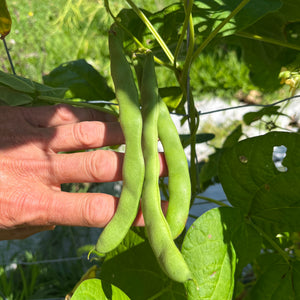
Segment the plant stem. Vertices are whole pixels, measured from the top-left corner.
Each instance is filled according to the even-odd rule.
[[[286,252],[282,249],[280,247],[274,240],[259,227],[254,224],[251,220],[247,220],[249,221],[247,223],[251,226],[272,246],[283,258],[289,265],[290,261],[290,258],[287,252]]]
[[[231,19],[251,0],[243,0],[229,15],[229,16],[222,21],[209,35],[203,42],[195,52],[193,56],[192,61],[194,61],[199,55],[203,50],[210,42],[219,32],[230,20]]]
[[[202,196],[197,195],[196,197],[195,195],[195,198],[200,199],[206,200],[206,201],[217,204],[217,205],[226,207],[230,207],[230,206],[226,204],[221,201],[216,200],[208,197]]]
[[[272,38],[254,34],[246,32],[238,32],[233,35],[235,35],[255,40],[272,44],[279,46],[288,48],[300,51],[300,46],[298,46],[298,45],[286,42],[277,40]]]
[[[3,42],[7,56],[12,70],[12,72],[15,76],[16,74],[14,67],[13,62],[11,58],[9,50],[6,43],[5,38],[1,39],[3,40]]]
[[[55,104],[59,104],[62,103],[85,108],[89,108],[97,110],[103,112],[111,114],[117,117],[118,117],[118,113],[115,111],[96,105],[88,103],[82,102],[78,102],[66,99],[57,98],[53,97],[45,96],[37,96],[36,99],[42,101]]]
[[[176,68],[177,64],[177,60],[179,55],[180,50],[182,46],[183,41],[188,29],[189,23],[193,5],[193,0],[190,0],[186,9],[185,10],[185,17],[183,25],[181,34],[177,43],[174,55],[174,65]]]
[[[172,64],[174,64],[174,59],[173,55],[164,41],[156,30],[153,26],[149,20],[141,10],[130,0],[126,0],[126,1],[147,27],[153,35],[161,47]]]

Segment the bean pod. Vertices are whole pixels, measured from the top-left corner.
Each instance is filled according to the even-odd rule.
[[[95,248],[99,253],[107,253],[117,247],[124,238],[131,226],[137,214],[143,184],[144,174],[144,163],[141,144],[142,126],[142,118],[140,109],[138,92],[130,66],[123,51],[122,38],[122,33],[117,26],[113,24],[109,33],[109,47],[111,62],[111,75],[114,83],[116,96],[119,104],[119,119],[125,139],[126,146],[124,160],[122,170],[123,185],[116,213],[100,235]]]
[[[164,152],[168,168],[168,174],[169,202],[166,217],[168,223],[172,234],[172,237],[175,238],[180,235],[184,228],[188,217],[190,207],[191,189],[189,170],[185,154],[176,128],[171,118],[166,104],[159,97],[158,135],[164,149]]]
[[[158,90],[155,73],[153,56],[151,52],[147,52],[143,68],[143,73],[141,81],[141,98],[143,122],[142,144],[145,166],[145,175],[142,196],[142,209],[149,242],[158,261],[162,269],[171,279],[180,282],[184,282],[191,279],[191,273],[182,255],[173,240],[170,229],[161,209],[161,201],[158,181],[160,168],[157,148],[158,134],[159,105]]]

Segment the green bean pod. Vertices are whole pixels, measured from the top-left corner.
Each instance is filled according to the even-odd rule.
[[[153,54],[151,52],[147,53],[143,67],[143,74],[141,82],[141,97],[143,121],[142,145],[145,164],[145,175],[141,202],[144,219],[149,242],[158,261],[163,271],[172,279],[179,282],[184,282],[191,279],[191,273],[182,255],[173,240],[170,229],[161,209],[161,203],[158,179],[160,168],[157,145],[158,139],[158,129],[157,127],[159,114],[158,91],[154,66]]]
[[[188,163],[176,128],[170,116],[167,106],[160,97],[159,102],[158,135],[164,149],[164,152],[168,168],[168,176],[169,200],[168,209],[166,214],[166,218],[171,230],[173,239],[180,235],[184,228],[189,214],[191,193],[191,187]]]
[[[116,96],[119,104],[119,119],[125,139],[126,147],[122,170],[123,185],[116,213],[104,229],[99,238],[95,247],[96,251],[102,253],[106,253],[117,247],[124,238],[131,226],[137,214],[139,204],[142,190],[144,175],[144,163],[141,144],[142,126],[142,118],[140,108],[138,91],[136,87],[132,72],[123,50],[122,39],[122,33],[115,23],[113,24],[109,33],[109,48],[111,60],[111,75],[114,83]]]

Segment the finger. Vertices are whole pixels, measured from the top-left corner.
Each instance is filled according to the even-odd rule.
[[[55,154],[51,160],[51,167],[50,174],[52,179],[52,183],[56,184],[82,182],[110,182],[122,180],[122,166],[124,157],[123,153],[106,150],[96,150],[98,151],[87,152],[83,152],[68,154]]]
[[[111,195],[105,194],[72,193],[60,192],[54,192],[52,200],[47,209],[48,223],[57,225],[70,226],[99,227],[98,228],[105,227],[113,217],[117,209],[119,199]],[[140,208],[139,211],[132,225],[137,226],[144,226],[144,219]],[[163,212],[166,213],[168,202],[164,201],[161,203]]]
[[[55,152],[68,151],[73,151],[85,149],[90,149],[102,147],[107,146],[118,145],[124,143],[124,138],[122,130],[118,122],[110,122],[106,123],[94,121],[95,122],[82,122],[74,124],[70,124],[56,127],[55,128],[39,129],[40,133],[47,142],[47,147]]]
[[[117,152],[106,150],[99,150],[91,152],[84,152],[68,154],[60,154],[54,155],[50,162],[51,166],[50,175],[53,184],[71,183],[80,182],[110,182],[122,180],[122,169],[124,157],[124,153]],[[164,154],[160,152],[159,156],[160,162],[160,176],[167,176],[167,167]]]
[[[76,193],[56,192],[54,191],[51,198],[49,198],[48,204],[44,206],[48,209],[44,212],[47,217],[47,224],[73,226],[96,227],[100,228],[107,225],[117,210],[118,199],[112,195],[96,193]]]
[[[23,115],[26,121],[32,125],[38,127],[53,127],[83,121],[92,121],[94,120],[110,122],[111,121],[116,121],[116,117],[102,112],[91,109],[85,108],[74,107],[69,105],[63,104],[59,104],[51,106],[29,107],[23,107],[22,110]]]
[[[40,226],[26,227],[22,227],[15,229],[8,229],[10,230],[4,229],[0,229],[0,240],[9,240],[20,239],[24,239],[30,236],[43,231],[50,230],[52,230],[56,227],[52,225],[50,226]]]

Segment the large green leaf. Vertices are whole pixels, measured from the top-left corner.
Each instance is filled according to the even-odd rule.
[[[260,254],[262,239],[253,228],[249,225],[244,216],[239,209],[230,207],[213,208],[206,212],[195,221],[185,236],[182,248],[182,252],[196,280],[196,284],[191,281],[186,284],[189,299],[231,299],[234,283],[233,276],[238,277],[244,267]]]
[[[0,71],[0,85],[6,86],[19,92],[32,94],[36,91],[35,90],[33,82],[28,79],[25,79],[19,76],[18,76]]]
[[[183,285],[172,281],[166,276],[159,266],[150,246],[146,241],[118,254],[104,262],[101,268],[100,278],[115,285],[125,292],[131,299],[139,300],[150,299],[162,299],[160,300],[176,299],[181,300],[186,299],[184,287]]]
[[[219,159],[224,148],[230,147],[237,143],[243,133],[242,132],[242,127],[243,126],[239,125],[228,135],[223,144],[223,147],[219,149],[215,149],[215,153],[214,153],[210,155],[209,154],[208,161],[204,163],[200,170],[199,176],[199,180],[200,186],[202,190],[206,189],[208,186],[218,180],[217,175],[218,177],[218,169]]]
[[[104,282],[99,279],[90,279],[83,281],[78,287],[72,296],[72,300],[130,300],[130,298],[123,292],[118,288],[110,284],[108,284]]]
[[[241,0],[216,0],[212,1],[208,0],[195,0],[192,12],[194,20],[194,24],[197,41],[200,42],[203,38],[208,36],[239,4]],[[174,3],[161,10],[154,13],[143,11],[172,51],[175,49],[185,16],[183,3]],[[251,0],[235,17],[232,21],[227,24],[220,32],[222,36],[229,35],[251,25],[268,13],[276,10],[280,8],[282,4],[280,0],[275,0],[271,1],[265,0]],[[161,58],[165,58],[157,43],[146,28],[142,22],[132,10],[128,9],[123,9],[118,16],[119,19],[124,26],[147,47],[152,49],[155,55]],[[133,41],[129,42],[129,35],[126,45],[132,49],[137,49]]]
[[[287,300],[295,300],[300,298],[300,290],[299,286],[300,274],[300,261],[295,261],[287,262],[282,259],[283,258],[276,254],[266,254],[261,256],[260,261],[259,268],[263,268],[260,273],[255,284],[251,289],[249,295],[245,298],[248,300],[278,300],[282,299]]]
[[[14,106],[22,105],[26,105],[32,103],[33,101],[33,97],[25,93],[19,92],[14,90],[9,87],[4,86],[0,85],[0,101],[7,105]]]
[[[231,41],[241,46],[243,50],[243,58],[249,67],[251,72],[251,78],[255,84],[267,90],[273,90],[279,87],[280,83],[278,79],[278,75],[282,66],[287,66],[295,61],[300,48],[300,26],[298,26],[300,21],[299,8],[300,4],[299,0],[282,0],[283,6],[278,10],[270,13],[260,19],[251,26],[239,32],[240,37],[230,38]]]
[[[236,255],[231,241],[230,230],[223,221],[222,214],[223,210],[217,209],[213,209],[200,216],[192,225],[185,236],[182,248],[182,252],[184,257],[187,262],[195,280],[187,282],[186,286],[188,293],[188,299],[207,299],[214,300],[225,299],[231,300],[234,286],[234,277],[236,261]],[[228,212],[230,215],[230,209],[225,214]]]
[[[44,84],[54,87],[66,88],[71,91],[72,97],[84,99],[89,100],[110,100],[114,98],[114,94],[111,88],[106,84],[106,79],[102,76],[89,64],[83,59],[80,60],[68,62],[61,65],[53,70],[47,75],[43,76]]]
[[[168,299],[176,299],[181,300],[186,299],[184,286],[169,279],[161,269],[154,255],[150,245],[146,240],[145,232],[145,228],[133,228],[128,233],[120,245],[113,251],[108,253],[102,266],[101,267],[100,278],[118,287],[128,295],[132,299],[140,300],[149,299],[159,299],[163,300]]]
[[[207,35],[219,25],[241,2],[240,0],[213,0],[215,1],[207,0],[196,0],[195,3],[199,10],[194,10],[197,17],[197,21],[195,28],[201,34]],[[280,0],[271,1],[267,0],[252,0],[229,22],[222,28],[221,32],[223,36],[232,34],[237,31],[239,31],[251,25],[259,19],[268,13],[274,11],[278,10],[282,4]]]
[[[244,140],[232,147],[224,150],[219,163],[219,177],[226,195],[231,204],[242,209],[247,214],[257,221],[266,221],[279,226],[283,232],[285,230],[300,231],[300,202],[299,198],[300,188],[299,182],[300,172],[300,135],[296,133],[276,132],[272,132],[265,135]],[[285,146],[287,150],[285,159],[283,159],[281,168],[277,167],[273,160],[274,150],[276,146]]]

